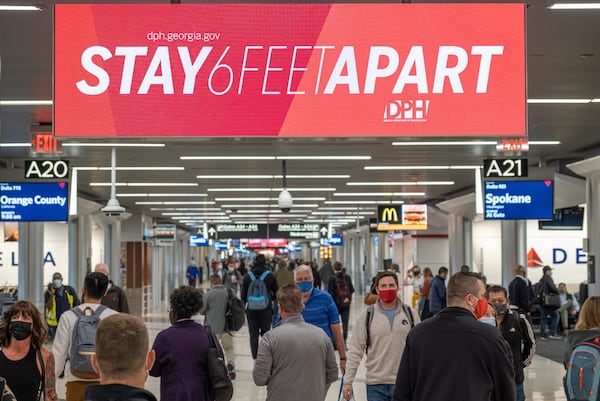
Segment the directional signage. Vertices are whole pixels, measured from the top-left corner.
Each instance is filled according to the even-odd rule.
[[[215,250],[226,250],[228,249],[228,245],[227,242],[215,242],[214,244]]]
[[[505,177],[509,178],[520,177],[528,177],[528,159],[518,158],[516,159],[487,159],[483,160],[484,167],[483,172],[485,178],[492,178]]]
[[[321,238],[329,238],[330,233],[327,225],[320,225],[319,231],[320,237]]]
[[[213,224],[208,224],[207,227],[207,231],[205,234],[206,238],[210,239],[208,240],[213,240],[217,238],[217,233],[216,226]]]
[[[58,179],[63,180],[69,177],[69,162],[66,160],[38,160],[34,159],[32,160],[25,160],[25,179]]]
[[[39,154],[59,154],[63,153],[62,147],[53,135],[51,130],[47,131],[36,131],[32,132],[31,137],[31,145],[30,152],[32,155]]]
[[[316,239],[320,238],[320,230],[323,228],[328,231],[327,225],[314,224],[294,223],[270,224],[241,224],[225,223],[212,225],[216,234],[220,238],[236,239],[245,238],[276,238],[299,239]],[[210,227],[208,230],[210,236]]]
[[[306,224],[292,223],[290,224],[273,224],[269,225],[269,235],[272,237],[276,237],[300,239],[319,239],[319,229],[321,228],[319,224]]]
[[[324,240],[324,246],[343,246],[343,236],[340,234],[333,234],[332,233],[331,238]]]

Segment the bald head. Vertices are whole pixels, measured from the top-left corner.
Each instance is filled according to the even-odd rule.
[[[95,267],[94,271],[100,273],[101,273],[108,277],[109,275],[109,270],[107,265],[103,263],[98,263]]]

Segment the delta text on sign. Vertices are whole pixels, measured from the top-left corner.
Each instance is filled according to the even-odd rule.
[[[525,44],[524,4],[298,4],[88,5],[60,4],[55,7],[55,69],[54,128],[56,136],[310,136],[487,135],[522,136],[526,135]],[[147,115],[154,115],[153,124],[147,124]],[[128,21],[128,30],[120,29],[124,20]]]

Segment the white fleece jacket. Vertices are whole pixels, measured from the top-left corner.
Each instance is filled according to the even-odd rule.
[[[393,326],[391,326],[389,320],[382,310],[379,299],[374,306],[374,313],[370,329],[370,344],[365,364],[366,370],[366,384],[394,384],[408,333],[411,327],[409,317],[404,313],[401,302],[398,298],[398,307],[395,314]],[[352,383],[359,365],[365,353],[366,343],[366,321],[367,309],[365,309],[356,322],[349,345],[345,376],[345,383]],[[410,307],[415,324],[420,321],[418,313]]]

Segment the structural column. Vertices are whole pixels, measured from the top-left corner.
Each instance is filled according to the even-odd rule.
[[[448,218],[448,229],[449,251],[449,264],[450,274],[453,274],[459,271],[461,265],[465,264],[465,255],[464,218],[456,213],[449,213]]]
[[[25,223],[19,223],[18,268],[18,298],[22,300],[28,300],[34,303],[41,310],[43,310],[43,295],[44,291],[43,274],[43,263],[44,257],[43,253],[44,231],[44,225],[40,222],[29,222]]]

